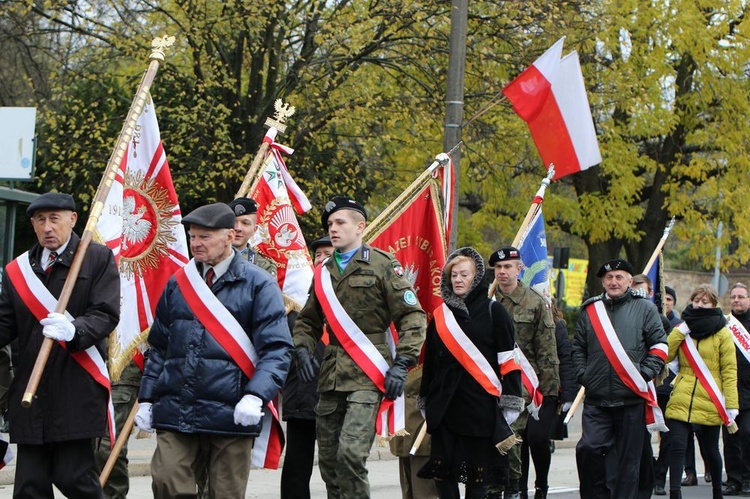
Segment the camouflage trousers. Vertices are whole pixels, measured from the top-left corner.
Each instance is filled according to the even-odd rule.
[[[336,499],[349,498],[366,499],[370,497],[370,491],[366,462],[374,442],[376,418],[382,395],[377,391],[363,390],[351,392],[330,391],[321,393],[316,409],[316,427],[319,452],[318,459],[321,476],[326,484],[328,499]]]
[[[508,479],[511,484],[510,491],[517,491],[511,489],[517,489],[519,481],[522,475],[521,450],[521,445],[517,444],[512,447],[508,454],[508,462],[509,468],[508,475]],[[523,410],[514,423],[510,425],[517,437],[523,434],[527,424],[529,414],[527,410]],[[488,497],[500,497],[501,492],[505,489],[504,480],[500,480],[499,484],[490,486],[488,490]]]
[[[129,489],[129,483],[127,449],[128,445],[126,441],[117,459],[103,490],[105,499],[126,499]],[[118,437],[133,406],[137,399],[139,386],[113,384],[111,393],[115,414],[115,425]],[[99,442],[95,456],[98,469],[103,469],[110,455],[110,441],[108,437],[104,437]]]

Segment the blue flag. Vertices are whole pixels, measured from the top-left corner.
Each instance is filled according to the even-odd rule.
[[[663,255],[661,252],[647,274],[652,283],[653,289],[653,293],[652,300],[656,306],[660,314],[663,313],[663,301],[662,299],[664,291],[662,268]]]
[[[545,296],[549,297],[549,266],[547,254],[547,249],[546,236],[542,211],[541,207],[532,220],[524,236],[519,245],[519,249],[524,268],[521,273],[520,278],[523,282],[536,290]]]

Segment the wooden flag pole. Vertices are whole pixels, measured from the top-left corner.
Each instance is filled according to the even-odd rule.
[[[149,90],[158,70],[160,63],[165,60],[164,50],[174,44],[175,39],[172,35],[153,39],[149,66],[141,81],[112,154],[109,160],[91,206],[89,217],[55,309],[56,313],[63,313],[71,296],[78,275],[98,222],[103,210],[103,207],[134,131],[137,121],[149,96]],[[39,352],[20,405],[27,408],[31,405],[43,373],[45,365],[50,354],[54,340],[45,337]]]
[[[118,435],[114,446],[111,451],[107,461],[101,472],[99,479],[101,487],[104,487],[113,469],[117,459],[129,437],[134,425],[135,419],[139,406],[138,402],[136,400],[123,426]]]
[[[258,175],[267,153],[271,145],[274,141],[278,133],[284,133],[287,127],[285,123],[286,119],[295,113],[296,107],[283,103],[282,99],[277,99],[274,104],[276,111],[273,118],[267,118],[264,124],[269,128],[251,164],[235,197],[247,197],[252,190],[257,182]]]
[[[656,248],[652,254],[642,273],[647,275],[663,248],[671,230],[675,223],[675,217],[672,218],[665,227],[663,234]],[[581,387],[564,420],[564,424],[567,425],[572,418],[576,410],[583,400],[585,393],[585,388]]]
[[[546,176],[542,181],[539,190],[538,190],[522,224],[517,233],[513,241],[512,246],[517,248],[526,232],[529,225],[540,208],[543,201],[546,189],[550,184],[555,172],[554,168],[554,164],[550,164],[548,168],[548,172]],[[499,284],[496,278],[494,279],[487,295],[491,298],[494,294]]]

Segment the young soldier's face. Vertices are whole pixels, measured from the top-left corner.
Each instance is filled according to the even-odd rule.
[[[255,233],[257,224],[257,214],[246,214],[237,216],[234,227],[235,233],[234,239],[232,244],[239,249],[241,249],[245,247],[248,241]]]
[[[351,210],[345,209],[341,209],[330,215],[328,219],[328,226],[329,234],[333,247],[343,253],[357,248],[361,246],[362,236],[366,223],[357,217],[357,213]]]
[[[494,268],[494,275],[498,282],[502,286],[506,286],[516,282],[521,268],[521,260],[508,260],[495,263]]]
[[[234,229],[211,229],[195,225],[191,225],[189,230],[190,244],[191,251],[196,261],[206,263],[213,266],[229,256],[231,252],[231,245],[234,238]]]
[[[31,222],[39,243],[43,247],[53,251],[58,249],[67,242],[71,235],[72,231],[77,219],[77,213],[69,210],[36,210],[31,218]]]

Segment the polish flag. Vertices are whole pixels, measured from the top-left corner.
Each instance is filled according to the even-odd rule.
[[[503,91],[518,115],[527,123],[544,165],[555,164],[555,179],[587,169],[602,162],[577,53],[573,51],[561,59],[564,37],[557,42],[507,86]]]

